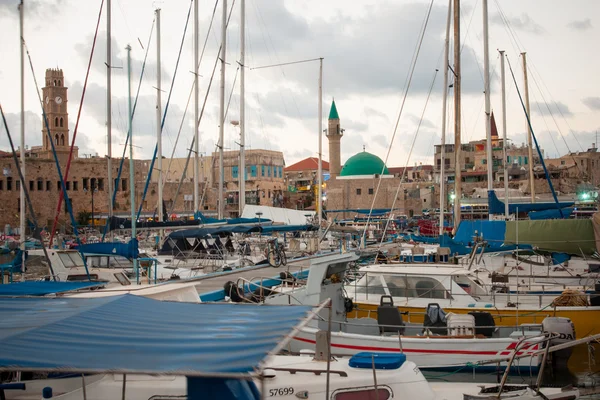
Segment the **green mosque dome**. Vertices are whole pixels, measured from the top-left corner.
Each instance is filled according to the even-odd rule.
[[[388,175],[389,172],[383,161],[376,155],[363,151],[349,158],[344,165],[339,176],[372,175],[377,174],[382,174],[383,169],[383,175]]]

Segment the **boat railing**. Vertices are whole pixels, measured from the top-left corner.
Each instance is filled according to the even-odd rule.
[[[249,278],[239,277],[236,282],[237,287],[241,290],[240,295],[245,299],[245,295],[258,292],[258,298],[262,300],[266,297],[271,294],[275,287],[283,287],[291,290],[291,292],[283,291],[276,294],[288,296],[290,300],[294,300],[299,304],[303,304],[300,300],[294,296],[294,290],[305,286],[305,280],[299,279],[292,277],[280,278],[266,277],[260,276],[262,277],[253,277]],[[266,285],[265,281],[271,282],[276,281],[276,285]]]

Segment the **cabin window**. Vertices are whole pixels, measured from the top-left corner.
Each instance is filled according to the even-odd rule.
[[[356,294],[361,293],[369,295],[386,295],[386,293],[382,283],[381,276],[376,275],[374,276],[368,276],[360,280],[356,285]]]
[[[334,400],[377,400],[375,399],[383,400],[387,400],[391,398],[391,393],[389,389],[380,387],[379,389],[371,388],[367,389],[363,388],[356,390],[348,390],[346,389],[334,392],[333,397]]]
[[[78,267],[82,267],[84,266],[83,259],[82,259],[80,254],[76,252],[61,252],[60,254],[59,252],[59,257],[65,267],[69,268]]]

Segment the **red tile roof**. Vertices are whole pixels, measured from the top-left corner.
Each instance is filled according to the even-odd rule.
[[[314,157],[310,157],[289,166],[284,169],[285,172],[305,171],[310,170],[318,170],[318,158]],[[323,171],[329,171],[329,164],[326,160],[322,160],[322,167]]]

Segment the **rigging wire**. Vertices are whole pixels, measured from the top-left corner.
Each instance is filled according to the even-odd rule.
[[[65,169],[64,178],[66,180],[68,179],[77,135],[80,120],[87,87],[88,80],[90,72],[97,40],[104,2],[104,0],[101,1],[100,9],[98,14],[97,23],[93,40],[88,64],[82,91],[81,99],[79,105],[77,117],[70,148],[69,155]],[[56,229],[59,215],[63,200],[63,193],[60,192],[51,232],[50,233],[50,243],[52,243]]]
[[[418,58],[424,39],[426,30],[432,10],[434,0],[432,0],[429,6],[422,28],[421,34],[416,47],[412,60],[412,65],[407,78],[405,89],[397,119],[394,127],[392,136],[381,172],[373,199],[362,236],[361,242],[364,243],[365,238],[368,225],[371,218],[374,206],[382,181],[381,176],[385,170],[385,165],[387,164],[398,128],[400,120],[412,81]]]
[[[144,58],[141,69],[140,77],[132,110],[132,119],[135,114],[140,91],[142,85],[148,54],[156,20],[154,17],[152,24],[147,44]],[[131,127],[128,126],[126,138],[117,174],[115,181],[114,190],[112,194],[112,203],[115,204],[119,185],[124,165],[126,152],[128,148],[128,144],[131,134]],[[110,226],[111,221],[107,219],[101,242],[104,242],[105,238]],[[130,181],[130,190],[135,187],[135,183]],[[119,115],[122,120],[120,112],[120,107],[119,110]],[[136,205],[130,205],[133,207]]]
[[[395,205],[401,188],[408,170],[408,166],[418,135],[421,126],[424,119],[425,112],[426,112],[429,101],[436,79],[439,69],[436,69],[433,77],[425,103],[421,116],[420,120],[416,129],[405,165],[391,206],[391,210],[394,210]],[[383,245],[383,242],[390,222],[392,218],[392,213],[390,212],[385,225],[379,248]]]

